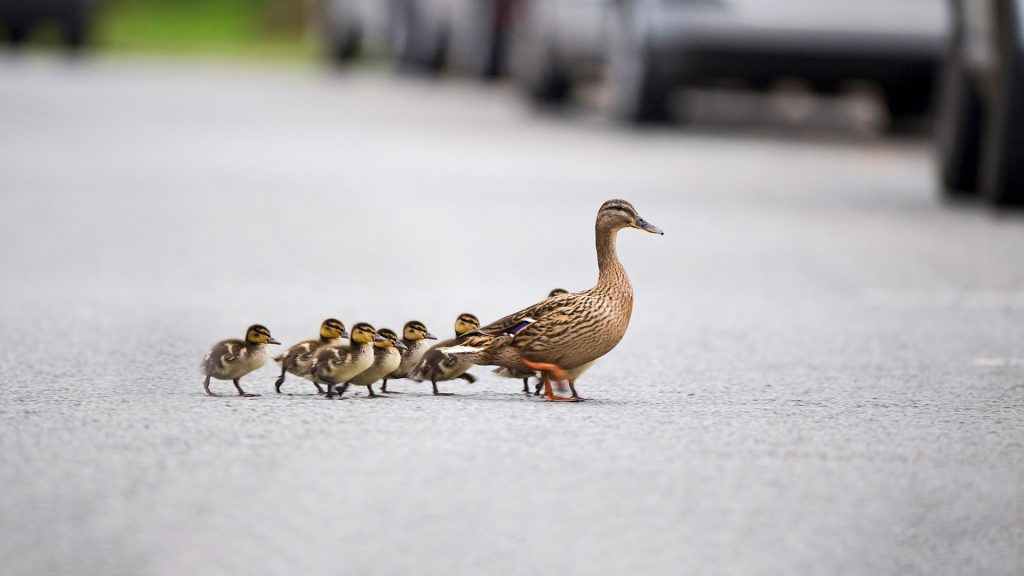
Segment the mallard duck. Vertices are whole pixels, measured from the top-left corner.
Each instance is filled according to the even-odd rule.
[[[401,351],[408,349],[399,339],[395,332],[387,328],[382,328],[376,333],[384,339],[374,342],[374,357],[372,365],[367,369],[350,380],[351,384],[367,387],[369,398],[377,397],[373,390],[372,385],[397,369],[401,361]]]
[[[240,385],[239,379],[264,365],[268,356],[266,344],[281,344],[272,337],[270,331],[262,325],[256,324],[248,327],[244,340],[228,339],[217,343],[208,351],[201,365],[202,372],[205,376],[204,389],[209,396],[219,396],[210,390],[211,378],[222,380],[232,380],[240,396],[251,397],[260,395],[245,392]]]
[[[343,395],[353,378],[371,367],[374,361],[373,342],[384,342],[385,338],[377,334],[376,330],[369,324],[361,322],[355,325],[352,330],[349,344],[330,345],[322,347],[316,352],[311,370],[314,383],[328,383],[327,400],[336,398],[335,387],[342,383],[342,388],[337,397]]]
[[[458,337],[477,329],[480,325],[479,319],[473,314],[465,313],[459,315],[455,322],[455,338],[439,342],[426,351],[418,365],[411,371],[409,377],[414,380],[421,382],[427,380],[431,381],[434,395],[450,395],[450,393],[442,393],[438,391],[437,382],[453,380],[457,378],[465,380],[470,383],[474,383],[476,378],[466,372],[472,367],[472,363],[450,356],[443,355],[441,349],[454,345]]]
[[[287,372],[310,380],[310,371],[316,351],[323,346],[335,344],[347,344],[346,340],[349,336],[342,322],[332,317],[323,321],[321,325],[319,338],[302,341],[290,347],[273,360],[281,366],[281,373],[275,384],[275,390],[279,394]],[[318,383],[314,382],[319,394],[323,394],[324,390]]]
[[[388,393],[387,384],[389,380],[408,378],[410,373],[419,363],[423,355],[432,345],[426,340],[437,340],[436,336],[432,335],[421,321],[412,320],[406,323],[403,329],[403,336],[401,340],[407,348],[402,354],[402,360],[397,370],[384,379],[381,392]]]
[[[536,371],[541,373],[546,399],[550,401],[577,401],[579,397],[567,398],[553,394],[551,379],[568,384],[571,378],[569,371],[583,367],[612,350],[624,335],[630,319],[633,302],[632,286],[616,252],[616,235],[622,228],[634,228],[657,234],[664,234],[661,230],[642,219],[631,204],[622,200],[609,200],[602,205],[597,215],[595,229],[599,277],[595,286],[585,291],[551,297],[457,338],[455,344],[442,350],[444,354],[477,364],[498,366],[521,372]]]

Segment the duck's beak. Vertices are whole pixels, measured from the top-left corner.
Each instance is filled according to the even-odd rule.
[[[654,225],[648,222],[641,218],[638,218],[635,222],[633,227],[643,230],[650,233],[662,235],[665,233],[661,229]]]
[[[378,334],[374,334],[373,342],[378,342],[385,341],[388,340],[384,337]]]
[[[432,334],[428,332],[426,332],[424,336],[425,340],[426,339],[436,340],[438,338]]]
[[[395,347],[401,350],[408,350],[408,348],[405,344],[400,341],[395,341],[393,344]]]
[[[275,339],[271,337],[268,337],[268,344],[271,344],[280,345],[281,343]]]
[[[350,335],[348,331],[347,330],[343,330],[341,334],[340,338],[350,339]]]

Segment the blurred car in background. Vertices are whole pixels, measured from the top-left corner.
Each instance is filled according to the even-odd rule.
[[[604,37],[611,0],[518,0],[513,7],[509,69],[511,73],[535,102],[541,104],[560,104],[568,98],[574,85],[600,77],[603,68],[605,53]]]
[[[367,49],[384,52],[388,49],[391,39],[392,26],[397,0],[324,0],[322,7],[321,26],[327,55],[335,65],[344,65]]]
[[[516,60],[517,75],[534,98],[545,103],[564,100],[577,80],[603,75],[610,89],[609,110],[618,119],[635,122],[658,121],[668,118],[672,93],[679,88],[712,86],[725,80],[742,80],[748,88],[765,88],[782,78],[801,78],[823,92],[837,90],[848,80],[867,80],[879,86],[891,115],[896,121],[926,113],[931,105],[934,80],[947,32],[947,8],[942,0],[863,0],[856,2],[841,0],[525,0],[517,24],[522,26]]]
[[[938,158],[943,186],[949,196],[968,196],[978,194],[995,205],[1024,204],[1024,0],[957,0],[952,3],[954,24],[944,68],[942,103],[938,121]]]
[[[50,24],[56,24],[60,27],[62,41],[70,50],[82,47],[87,41],[95,4],[94,0],[0,0],[0,33],[5,33],[8,41],[13,47],[23,44],[36,28]]]
[[[507,37],[513,0],[398,0],[393,23],[395,32],[392,47],[398,62],[408,68],[434,74],[439,72],[446,66],[452,70],[482,78],[493,78],[503,73]]]

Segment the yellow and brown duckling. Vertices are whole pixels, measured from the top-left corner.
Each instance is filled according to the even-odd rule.
[[[209,396],[219,396],[210,390],[211,378],[221,380],[232,380],[240,396],[250,397],[259,395],[245,392],[240,385],[241,378],[264,365],[268,359],[267,344],[280,344],[265,326],[257,324],[248,327],[244,340],[228,339],[217,343],[208,351],[201,365],[202,374],[205,374],[204,389]]]
[[[625,228],[633,228],[656,234],[662,234],[661,230],[644,220],[630,203],[620,200],[609,200],[602,205],[596,217],[595,230],[599,277],[595,286],[585,291],[548,298],[534,305],[509,315],[457,339],[455,345],[442,349],[443,353],[477,364],[501,366],[517,372],[536,371],[541,373],[546,399],[550,401],[577,401],[579,397],[567,398],[554,395],[551,384],[552,378],[559,383],[571,383],[570,371],[582,369],[614,348],[624,335],[630,320],[633,303],[633,291],[625,270],[617,256],[616,241],[618,232]]]
[[[418,365],[424,354],[431,346],[430,340],[437,340],[436,336],[430,333],[426,326],[421,321],[413,320],[405,324],[401,341],[407,348],[402,354],[402,359],[398,369],[385,378],[381,389],[382,393],[388,393],[387,384],[389,380],[408,378],[411,371]]]
[[[401,351],[408,349],[399,339],[395,332],[387,328],[382,328],[376,333],[384,339],[374,342],[374,357],[372,365],[367,369],[350,380],[352,385],[363,386],[367,387],[369,398],[378,397],[373,390],[373,384],[392,373],[399,367],[401,360]]]
[[[324,383],[328,384],[327,399],[333,399],[344,394],[353,378],[371,367],[374,361],[374,342],[385,341],[370,324],[361,322],[355,325],[352,330],[349,343],[323,346],[316,352],[311,370],[314,383]],[[343,386],[336,396],[335,389],[339,383]]]
[[[410,378],[417,381],[431,381],[434,395],[449,395],[451,394],[438,392],[437,382],[448,381],[456,379],[462,379],[473,384],[477,379],[467,372],[474,364],[451,356],[444,355],[440,349],[454,345],[458,337],[477,329],[480,325],[479,319],[473,314],[465,313],[458,316],[455,323],[455,338],[439,342],[426,351],[418,365],[410,374]]]
[[[281,373],[275,384],[276,393],[281,393],[281,387],[285,380],[287,373],[311,380],[311,369],[316,351],[325,345],[345,344],[349,335],[343,323],[335,318],[328,318],[321,323],[319,338],[306,340],[293,345],[273,359],[281,366]],[[320,384],[313,382],[318,392],[323,395],[324,391]]]

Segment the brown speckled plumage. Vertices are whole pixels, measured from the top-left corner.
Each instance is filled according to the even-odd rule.
[[[599,211],[595,227],[599,277],[595,286],[585,291],[554,296],[485,326],[458,339],[454,345],[446,348],[445,353],[476,364],[495,365],[519,372],[533,371],[523,361],[554,364],[567,370],[583,366],[606,354],[616,346],[626,332],[633,307],[633,290],[626,272],[617,256],[615,243],[618,231],[626,227],[640,228],[652,232],[661,233],[658,229],[644,222],[629,202],[614,200],[604,203]]]

